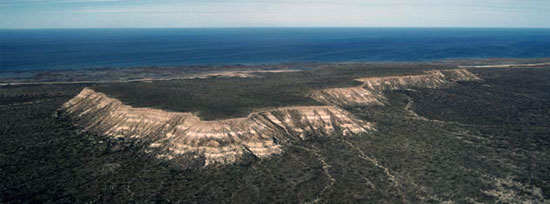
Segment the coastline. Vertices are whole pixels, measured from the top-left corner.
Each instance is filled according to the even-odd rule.
[[[188,79],[200,79],[216,77],[237,77],[241,78],[252,77],[259,77],[263,74],[286,72],[294,72],[322,68],[354,66],[399,65],[409,65],[416,66],[431,65],[440,66],[443,68],[506,68],[539,67],[550,66],[550,58],[538,58],[534,59],[514,58],[496,58],[492,59],[464,59],[442,60],[427,62],[344,62],[321,63],[301,62],[271,64],[249,65],[243,65],[239,64],[231,65],[208,65],[157,67],[113,68],[99,68],[64,70],[39,70],[5,71],[13,74],[0,78],[0,87],[7,86],[36,85],[90,84],[121,83],[146,82]]]

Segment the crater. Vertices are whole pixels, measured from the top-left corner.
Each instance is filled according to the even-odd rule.
[[[417,75],[356,78],[353,83],[342,82],[338,85],[353,84],[360,84],[355,86],[313,89],[328,84],[338,84],[333,81],[322,85],[300,88],[299,90],[311,90],[300,95],[289,95],[290,99],[283,97],[292,92],[284,89],[285,82],[279,83],[279,87],[284,94],[273,100],[285,101],[285,107],[263,107],[263,111],[250,111],[247,116],[207,120],[201,119],[196,112],[182,111],[170,111],[152,107],[133,107],[116,98],[87,87],[60,108],[64,113],[75,120],[78,125],[96,133],[115,137],[134,138],[150,142],[149,148],[159,149],[157,157],[171,159],[181,156],[188,155],[204,161],[204,165],[233,163],[245,156],[251,155],[260,159],[282,152],[281,146],[296,140],[305,141],[319,137],[349,136],[367,134],[375,130],[375,124],[360,119],[344,109],[349,106],[385,105],[384,91],[419,87],[428,88],[438,88],[448,86],[458,81],[481,80],[466,69],[454,69],[452,70],[434,70]],[[258,84],[248,84],[244,83],[238,86],[246,87],[238,91],[254,90],[253,86]],[[245,97],[241,99],[238,92],[234,98],[245,101],[240,105],[244,105],[254,98]],[[221,97],[211,96],[213,101],[224,101]],[[170,98],[152,98],[152,100],[170,100]],[[147,90],[134,89],[133,93]],[[173,97],[188,97],[185,95],[176,95]],[[300,103],[289,103],[295,99]],[[219,80],[224,84],[224,79],[212,79]],[[146,92],[148,96],[155,93]],[[225,86],[222,91],[229,90]],[[255,109],[253,105],[248,109]],[[170,91],[169,86],[165,91]],[[215,112],[219,110],[209,110]]]

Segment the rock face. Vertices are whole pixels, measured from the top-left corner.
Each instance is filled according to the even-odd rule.
[[[449,70],[439,70],[429,71],[424,74],[418,75],[379,77],[361,78],[355,80],[362,82],[363,84],[357,87],[343,88],[332,88],[315,91],[311,97],[320,102],[327,104],[335,104],[339,106],[346,106],[363,105],[376,104],[380,105],[384,104],[385,98],[383,94],[384,90],[391,90],[417,88],[437,88],[452,84],[453,82],[460,81],[469,81],[480,80],[477,76],[465,69],[453,69]]]
[[[167,112],[162,110],[147,108],[135,108],[124,104],[120,101],[85,87],[81,93],[63,105],[62,110],[71,117],[77,119],[79,125],[97,133],[117,137],[124,137],[144,139],[151,142],[151,148],[161,148],[165,154],[161,155],[170,159],[176,155],[190,154],[203,157],[206,164],[234,162],[247,152],[261,158],[281,151],[280,144],[289,140],[304,139],[309,135],[322,136],[358,134],[372,129],[372,125],[357,119],[352,115],[341,109],[331,106],[294,107],[274,109],[270,111],[251,113],[248,117],[214,121],[202,121],[196,116],[190,113]]]
[[[260,158],[281,152],[281,144],[294,140],[301,140],[312,137],[339,135],[350,135],[368,132],[374,130],[373,125],[358,119],[338,106],[383,104],[385,98],[383,94],[384,90],[404,89],[418,87],[438,88],[455,81],[480,80],[475,75],[464,69],[432,71],[420,75],[362,78],[357,80],[363,82],[362,86],[346,88],[333,88],[316,91],[312,94],[313,98],[328,105],[324,106],[290,107],[274,109],[267,111],[251,113],[248,117],[213,121],[203,121],[193,113],[173,112],[148,108],[135,108],[124,104],[120,101],[88,88],[83,89],[80,94],[64,104],[61,109],[69,116],[75,119],[80,126],[97,133],[117,137],[136,138],[150,142],[150,148],[160,149],[162,153],[157,155],[170,159],[177,156],[186,155],[203,158],[206,165],[218,163],[219,164],[234,162],[246,154],[253,155]]]

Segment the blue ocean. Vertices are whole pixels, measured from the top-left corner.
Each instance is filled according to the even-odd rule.
[[[19,30],[0,30],[0,71],[27,70],[41,70],[164,66],[232,64],[263,64],[288,62],[378,62],[427,61],[449,59],[478,58],[529,58],[550,57],[550,29],[500,29],[478,28],[195,28],[180,29],[41,29]]]

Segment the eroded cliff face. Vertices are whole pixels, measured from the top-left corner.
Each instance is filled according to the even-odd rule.
[[[315,91],[311,96],[316,100],[325,104],[334,104],[340,106],[367,105],[374,104],[380,105],[384,104],[385,98],[383,94],[384,90],[391,90],[417,88],[437,88],[450,85],[457,81],[470,81],[481,80],[477,76],[465,69],[453,69],[449,70],[438,70],[430,71],[420,75],[391,76],[385,77],[374,77],[355,79],[358,81],[362,82],[363,84],[357,87],[343,88],[332,88]]]
[[[246,152],[261,158],[281,151],[280,144],[292,140],[302,140],[309,136],[353,135],[372,130],[372,124],[357,119],[352,115],[343,110],[333,106],[315,106],[280,108],[262,112],[251,113],[248,117],[214,121],[204,121],[190,113],[169,112],[157,109],[145,108],[135,108],[86,87],[81,93],[63,105],[62,109],[70,116],[77,119],[79,125],[97,133],[117,137],[138,138],[152,142],[150,148],[160,148],[163,153],[158,155],[170,159],[176,156],[186,154],[204,158],[205,164],[236,162]]]
[[[292,140],[304,140],[310,137],[328,137],[336,135],[346,136],[369,132],[374,130],[373,124],[358,119],[339,107],[355,105],[383,104],[385,99],[382,91],[420,87],[438,88],[452,83],[456,81],[479,80],[477,76],[464,69],[431,71],[421,75],[360,78],[356,80],[363,82],[362,86],[346,88],[334,88],[315,91],[311,96],[315,99],[328,105],[324,106],[301,106],[273,109],[266,111],[251,113],[248,117],[211,121],[203,121],[193,113],[179,112],[170,112],[162,110],[149,108],[135,108],[124,104],[120,101],[88,88],[83,89],[80,94],[64,104],[61,109],[70,117],[76,119],[78,125],[96,133],[116,137],[136,138],[150,142],[150,148],[160,150],[157,156],[169,159],[184,155],[189,155],[196,158],[203,158],[205,165],[230,163],[238,160],[246,154],[252,155],[261,158],[281,152],[281,145]]]

